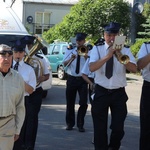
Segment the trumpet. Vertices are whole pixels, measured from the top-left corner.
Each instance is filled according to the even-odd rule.
[[[127,64],[130,60],[129,56],[128,55],[124,55],[120,52],[122,51],[117,51],[116,50],[115,55],[118,61],[122,64]]]
[[[112,43],[111,47],[113,45],[113,47],[115,50],[116,48],[115,55],[118,61],[122,64],[127,64],[130,60],[129,56],[127,55],[123,55],[121,52],[121,50],[123,47],[122,43],[121,45],[115,44],[114,46],[113,43],[113,41],[110,42]]]

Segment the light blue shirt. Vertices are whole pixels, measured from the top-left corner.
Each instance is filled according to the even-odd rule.
[[[121,64],[114,55],[113,64],[113,75],[109,80],[105,75],[106,62],[101,68],[95,71],[95,83],[107,89],[116,89],[121,87],[125,87],[127,85],[126,78],[126,69],[125,65]],[[108,46],[106,43],[104,45],[96,46],[95,45],[91,51],[90,59],[90,63],[93,62],[95,62],[100,59],[107,55],[108,51],[109,51]],[[124,47],[121,51],[121,53],[129,56],[131,62],[135,64],[136,64],[136,61],[134,57],[129,48]]]
[[[63,60],[63,62],[69,60],[71,57],[73,53],[74,55],[75,53],[76,57],[72,62],[66,69],[66,73],[70,75],[78,77],[82,76],[82,75],[81,71],[86,61],[84,57],[82,55],[80,58],[80,67],[79,74],[78,74],[74,71],[76,70],[77,56],[77,47],[76,47],[71,50],[66,49],[68,50],[66,50]]]
[[[23,62],[25,61],[21,60],[19,63],[18,69],[18,73],[22,76],[25,82],[32,87],[33,87],[34,91],[36,87],[36,78],[34,70],[31,66]],[[26,90],[24,96],[29,96],[29,93],[27,93]],[[16,63],[13,59],[13,68]]]
[[[147,44],[143,43],[138,53],[138,59],[139,59],[149,54],[150,52],[150,44]],[[149,82],[150,82],[150,63],[148,63],[147,66],[145,66],[142,70],[142,75],[143,79]]]

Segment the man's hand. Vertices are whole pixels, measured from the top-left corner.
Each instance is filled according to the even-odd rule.
[[[14,142],[18,140],[19,139],[19,135],[15,134],[14,137]]]
[[[40,76],[38,79],[39,84],[40,83],[45,81],[45,76]]]

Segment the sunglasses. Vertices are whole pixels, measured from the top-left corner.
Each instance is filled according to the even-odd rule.
[[[13,51],[9,50],[2,50],[1,52],[0,50],[0,55],[5,56],[6,56],[7,53],[9,56],[13,55]]]

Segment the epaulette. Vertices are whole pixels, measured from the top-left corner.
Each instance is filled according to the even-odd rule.
[[[128,45],[124,45],[125,48],[130,48],[130,46]]]
[[[26,64],[32,67],[32,68],[34,67],[30,64],[26,62],[23,62]]]
[[[143,42],[146,44],[150,44],[150,40],[149,42]]]
[[[90,44],[88,44],[86,45],[89,51],[94,47]]]
[[[69,44],[67,48],[68,50],[72,50],[74,48],[73,44]]]
[[[98,39],[94,44],[95,46],[104,45],[105,44],[104,41],[106,41],[102,38]]]
[[[40,55],[38,54],[36,54],[34,55],[42,59],[44,58]]]

